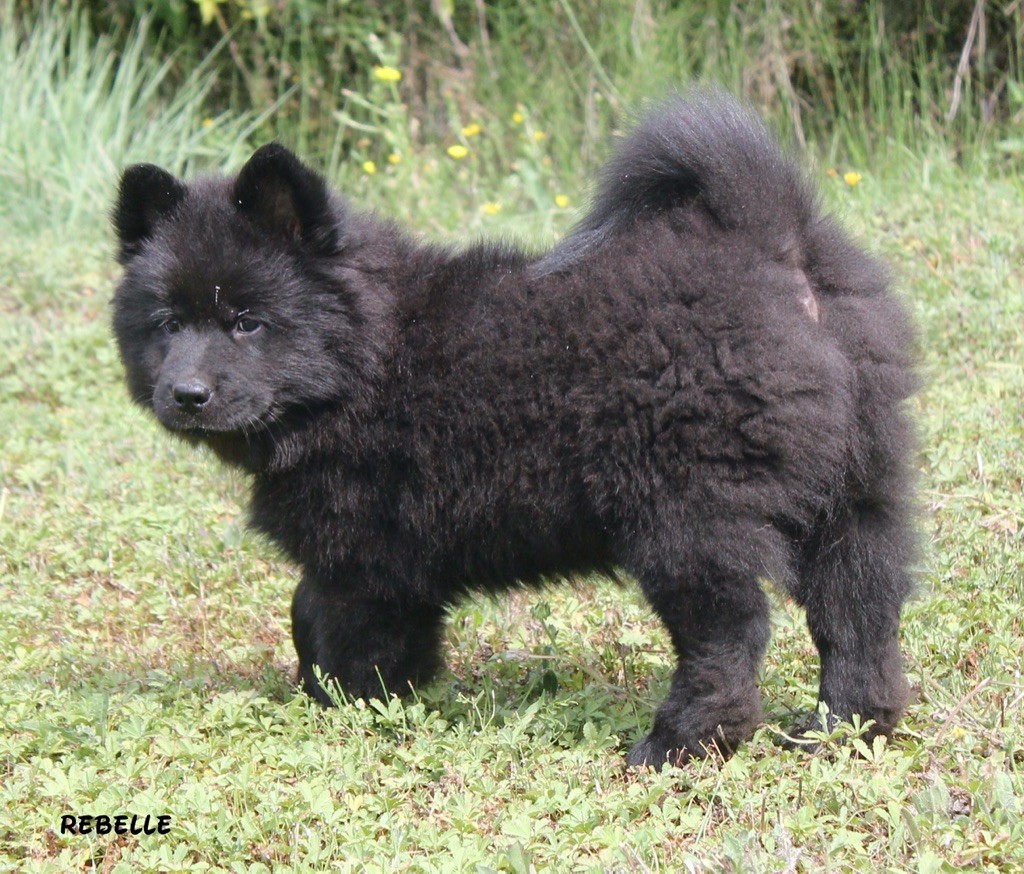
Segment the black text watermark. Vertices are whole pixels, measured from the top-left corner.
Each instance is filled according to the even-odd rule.
[[[66,814],[61,816],[60,834],[87,835],[91,834],[102,835],[110,834],[125,835],[133,835],[170,834],[172,818],[169,814],[157,815],[146,814],[92,815]]]

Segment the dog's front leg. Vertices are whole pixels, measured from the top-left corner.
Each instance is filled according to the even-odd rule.
[[[412,600],[375,598],[352,594],[352,585],[322,580],[306,572],[294,595],[292,606],[293,637],[299,658],[299,680],[304,691],[326,706],[333,704],[324,684],[336,684],[350,698],[384,698],[391,693],[404,694],[414,685],[428,681],[441,666],[440,645],[444,615],[443,607]]]

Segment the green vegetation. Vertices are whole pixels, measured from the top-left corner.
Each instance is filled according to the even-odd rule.
[[[892,743],[873,749],[829,742],[815,755],[781,750],[781,735],[814,700],[817,663],[799,611],[779,601],[765,673],[766,726],[730,762],[697,764],[658,775],[623,773],[620,756],[646,724],[669,679],[667,641],[632,588],[607,585],[467,604],[451,618],[447,673],[412,701],[375,702],[322,713],[292,690],[288,605],[295,572],[244,527],[245,482],[164,435],[128,403],[108,327],[107,303],[116,275],[104,219],[121,164],[146,159],[180,170],[235,163],[274,124],[292,144],[302,140],[287,88],[254,109],[210,73],[235,63],[226,44],[200,68],[186,56],[154,52],[153,30],[100,38],[80,14],[45,14],[22,32],[0,21],[0,565],[0,751],[0,867],[29,871],[248,870],[576,871],[783,870],[1006,871],[1024,869],[1024,619],[1024,241],[1024,190],[1018,172],[1021,73],[1006,65],[1003,115],[979,125],[975,93],[951,127],[942,122],[953,73],[913,53],[893,58],[891,69],[926,88],[932,103],[908,102],[870,58],[877,45],[839,46],[819,33],[807,58],[826,70],[837,52],[862,52],[872,79],[831,104],[799,101],[813,176],[853,230],[890,261],[920,324],[924,390],[914,402],[921,429],[922,564],[919,593],[906,610],[904,649],[916,696]],[[680,32],[710,37],[680,9],[645,30],[644,3],[596,23],[592,4],[560,3],[552,15],[574,10],[589,49],[540,21],[509,36],[491,19],[491,59],[507,75],[491,81],[484,62],[428,122],[410,90],[406,46],[383,39],[339,112],[306,131],[313,153],[353,198],[443,240],[498,233],[546,246],[584,203],[586,180],[623,108],[675,74],[703,70],[786,108],[785,82],[747,78],[761,56],[748,50],[769,27],[747,12],[714,56],[685,41],[669,52]],[[60,835],[62,814],[171,814],[170,836]],[[798,139],[788,109],[774,120]],[[402,70],[402,81],[372,71],[372,65]]]

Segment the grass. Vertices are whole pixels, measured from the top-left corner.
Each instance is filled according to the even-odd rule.
[[[890,260],[920,324],[924,391],[913,401],[921,431],[922,535],[927,544],[918,593],[906,609],[902,644],[916,696],[891,743],[871,749],[827,743],[816,755],[782,750],[777,744],[793,712],[813,706],[817,663],[799,611],[779,601],[764,676],[766,726],[727,763],[696,764],[657,775],[624,773],[621,754],[646,726],[670,676],[667,640],[633,589],[603,584],[466,604],[453,615],[447,639],[449,671],[415,698],[320,711],[294,692],[287,608],[296,572],[244,526],[245,481],[168,438],[126,402],[106,305],[116,276],[102,221],[118,161],[142,158],[175,166],[231,160],[235,120],[204,128],[201,92],[158,116],[146,84],[159,67],[137,77],[103,78],[101,42],[85,36],[63,60],[43,52],[35,69],[2,31],[0,66],[11,71],[0,119],[0,571],[0,762],[0,867],[30,871],[240,870],[619,871],[1019,870],[1024,866],[1024,619],[1024,432],[1020,402],[1024,394],[1024,189],[980,144],[965,170],[938,139],[890,150],[876,166],[824,139],[814,176],[852,229]],[[570,162],[546,134],[560,121],[538,95],[519,124],[495,115],[459,161],[444,152],[460,136],[424,147],[404,140],[387,84],[364,96],[386,112],[379,132],[403,158],[367,175],[357,153],[331,171],[357,199],[445,240],[493,233],[548,244],[583,202],[581,158]],[[60,835],[62,814],[171,814],[170,836]],[[37,127],[35,148],[9,121],[52,107],[66,120],[90,93],[100,130],[65,136],[55,121]],[[864,174],[854,188],[841,179],[847,168]]]
[[[245,108],[280,103],[263,129],[327,163],[349,153],[361,140],[380,146],[360,128],[339,129],[334,120],[339,112],[366,123],[374,118],[361,103],[374,63],[394,64],[409,73],[400,90],[415,112],[414,138],[420,146],[451,134],[470,119],[492,126],[526,101],[540,118],[556,119],[549,148],[559,165],[592,159],[605,143],[604,131],[641,100],[694,78],[709,78],[744,92],[799,142],[834,135],[835,145],[861,160],[941,135],[965,150],[992,139],[1021,107],[1013,87],[1024,79],[1024,7],[1019,3],[981,4],[972,30],[972,3],[919,0],[915,3],[769,0],[752,5],[723,0],[701,2],[576,0],[392,5],[335,0],[303,0],[275,4],[246,0],[220,4],[167,0],[151,7],[155,27],[168,22],[188,53],[197,53],[218,33],[227,45],[211,68],[218,104]],[[185,25],[186,7],[218,10],[191,32]],[[100,23],[125,18],[115,4],[92,2]]]

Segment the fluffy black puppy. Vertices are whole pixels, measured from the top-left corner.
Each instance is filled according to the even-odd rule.
[[[124,275],[114,299],[114,326],[132,397],[169,428],[252,474],[252,521],[304,568],[291,608],[301,683],[319,702],[330,703],[314,674],[315,665],[352,697],[404,691],[438,671],[445,612],[462,596],[621,567],[634,576],[670,634],[678,660],[669,695],[627,762],[656,765],[706,753],[711,744],[727,755],[759,722],[755,675],[769,636],[768,605],[760,584],[770,579],[804,606],[821,661],[820,696],[834,718],[874,720],[873,733],[890,733],[908,695],[896,640],[900,611],[909,587],[908,426],[901,402],[913,391],[907,318],[887,289],[886,273],[820,212],[813,195],[755,118],[721,93],[705,92],[662,104],[626,139],[606,169],[592,211],[560,245],[540,259],[502,245],[476,245],[460,250],[418,245],[390,224],[350,211],[315,174],[279,145],[260,148],[236,177],[183,182],[151,164],[126,169],[114,214]]]

